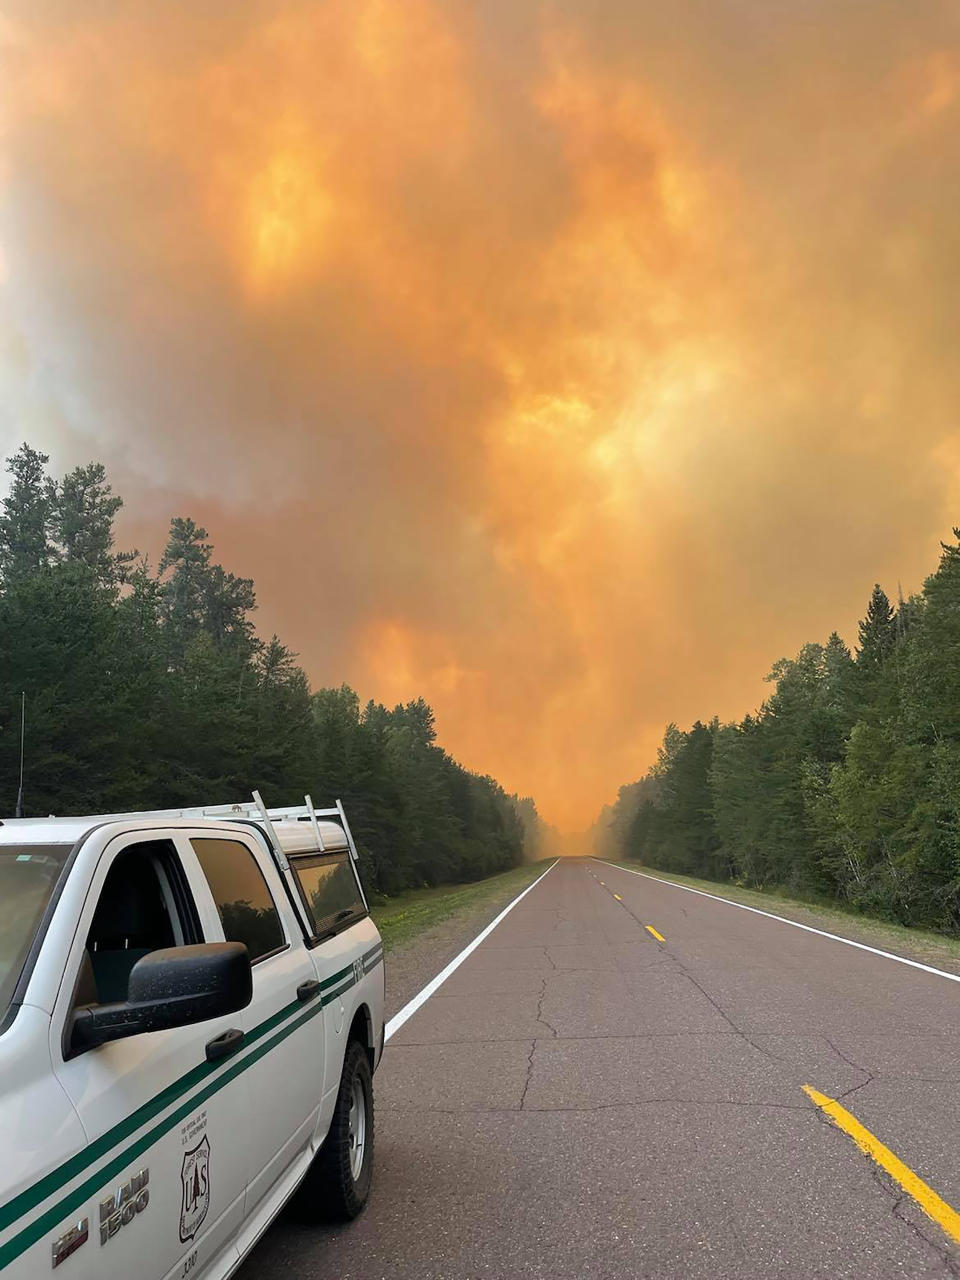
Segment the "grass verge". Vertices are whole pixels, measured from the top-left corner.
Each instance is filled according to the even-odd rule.
[[[402,945],[432,926],[464,911],[481,909],[502,899],[504,905],[547,869],[553,859],[546,859],[536,863],[529,863],[477,882],[405,891],[391,898],[371,900],[371,914],[381,934],[386,952]]]
[[[960,972],[960,939],[918,928],[909,927],[863,915],[832,904],[813,903],[790,897],[781,891],[745,888],[728,882],[716,882],[668,872],[620,859],[612,864],[631,870],[641,871],[658,879],[701,890],[715,896],[770,912],[815,927],[955,973]]]

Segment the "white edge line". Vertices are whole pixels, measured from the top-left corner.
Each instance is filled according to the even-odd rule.
[[[653,880],[658,883],[710,898],[715,901],[775,920],[799,929],[852,947],[955,982],[960,982],[960,976],[862,943],[803,924],[799,922],[704,891],[630,868],[619,866],[601,859],[595,859],[615,869]]]
[[[387,1022],[385,1029],[385,1042],[389,1040],[419,1009],[460,965],[468,958],[524,897],[534,889],[557,864],[557,860],[515,898],[452,960],[411,1000]]]

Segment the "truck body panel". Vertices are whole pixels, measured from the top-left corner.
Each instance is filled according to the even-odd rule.
[[[40,924],[0,1030],[0,1265],[16,1280],[53,1268],[68,1277],[221,1277],[233,1270],[307,1172],[329,1130],[349,1037],[360,1038],[375,1068],[383,1042],[383,970],[380,937],[367,912],[347,826],[298,815],[291,821],[178,812],[0,823],[0,855],[30,860],[30,849],[72,849]],[[123,1000],[137,960],[164,948],[241,941],[248,947],[253,994],[249,1004],[235,1013],[77,1048],[75,1013]]]

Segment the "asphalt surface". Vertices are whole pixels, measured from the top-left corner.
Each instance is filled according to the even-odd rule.
[[[560,862],[392,1039],[377,1077],[376,1186],[365,1215],[350,1227],[331,1231],[275,1223],[239,1274],[243,1279],[499,1277],[937,1277],[960,1276],[960,1252],[899,1187],[818,1111],[801,1090],[805,1083],[838,1100],[955,1208],[960,1204],[960,984],[592,860]]]

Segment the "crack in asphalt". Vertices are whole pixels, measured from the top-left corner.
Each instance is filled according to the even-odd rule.
[[[872,1072],[854,1060],[845,1053],[835,1044],[833,1040],[824,1035],[822,1038],[837,1055],[843,1061],[853,1068],[871,1077]]]
[[[873,1083],[879,1077],[872,1074],[868,1074],[868,1078],[853,1086],[837,1094],[836,1101],[843,1101]]]
[[[838,1094],[836,1099],[840,1101],[849,1097],[871,1084],[878,1078],[878,1074],[860,1064],[846,1054],[828,1036],[822,1036],[823,1040],[840,1059],[849,1066],[864,1075],[865,1079]]]
[[[538,1000],[537,1013],[537,1022],[547,1027],[551,1031],[554,1038],[558,1038],[558,1030],[543,1016],[543,1006],[546,995],[547,979],[544,977],[541,981],[541,989]]]
[[[519,1101],[518,1110],[523,1110],[527,1093],[529,1089],[533,1072],[534,1057],[536,1052],[537,1041],[535,1038],[531,1043],[530,1051],[528,1055],[526,1077],[522,1093]]]
[[[735,1033],[741,1037],[755,1049],[774,1061],[779,1061],[776,1057],[755,1043],[690,972],[684,963],[671,951],[665,941],[658,944],[661,952],[674,966],[701,994],[729,1025]],[[646,926],[633,910],[622,898],[617,898],[619,904],[635,922],[640,929],[646,931]]]
[[[931,1239],[916,1222],[905,1216],[903,1212],[904,1204],[914,1204],[905,1191],[897,1193],[890,1184],[884,1188],[892,1197],[891,1213],[893,1217],[903,1225],[931,1249],[942,1263],[951,1277],[960,1277],[960,1264],[951,1252],[949,1247],[938,1240]],[[882,1185],[885,1180],[879,1177],[874,1180]]]
[[[782,1066],[788,1066],[785,1060],[756,1042],[753,1038],[740,1027],[721,1005],[702,985],[690,972],[681,960],[666,948],[666,944],[661,944],[665,952],[678,970],[703,996],[729,1025],[735,1033],[754,1049],[769,1060]]]

